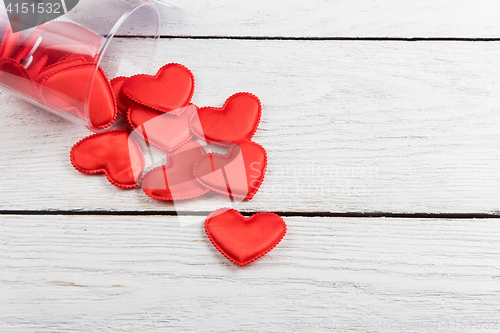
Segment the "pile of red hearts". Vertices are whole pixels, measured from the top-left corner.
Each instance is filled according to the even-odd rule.
[[[76,144],[71,153],[71,160],[76,169],[85,173],[104,172],[113,185],[125,188],[140,186],[146,194],[156,199],[172,201],[190,199],[201,196],[211,191],[235,198],[250,200],[257,192],[264,178],[267,165],[267,156],[264,148],[251,140],[259,124],[261,113],[261,104],[257,97],[249,93],[239,93],[229,97],[222,108],[205,107],[200,109],[190,103],[194,90],[194,79],[192,73],[185,67],[179,64],[167,64],[154,76],[143,74],[128,78],[122,77],[115,78],[111,83],[121,115],[127,119],[130,128],[99,133],[87,138]],[[133,137],[140,138],[146,142],[168,152],[168,163],[142,174],[145,166],[143,152]],[[202,145],[192,138],[197,138],[208,144],[214,144],[228,148],[227,154],[206,153]]]
[[[62,21],[55,21],[40,25],[25,38],[23,33],[13,33],[10,24],[6,27],[0,43],[0,82],[30,99],[36,100],[48,105],[55,109],[59,109],[82,119],[89,119],[91,127],[98,129],[103,129],[111,125],[115,120],[117,114],[116,105],[108,79],[100,67],[96,68],[94,64],[100,50],[102,38],[95,33],[79,25]],[[88,84],[93,79],[91,98],[89,102],[88,115],[83,114]]]
[[[119,187],[128,188],[140,186],[147,195],[157,199],[170,201],[192,199],[211,191],[235,198],[250,200],[257,192],[264,178],[267,164],[267,156],[264,148],[251,140],[259,124],[262,109],[258,97],[248,93],[238,93],[228,98],[222,108],[206,107],[200,109],[190,103],[194,90],[194,79],[192,73],[184,66],[177,64],[167,64],[154,76],[142,74],[130,77],[118,77],[111,81],[120,114],[128,120],[129,128],[98,133],[84,139],[76,144],[71,151],[71,162],[78,171],[90,174],[105,173],[110,182]],[[286,233],[286,225],[282,218],[273,213],[260,213],[246,220],[237,210],[221,209],[212,213],[205,222],[205,229],[211,241],[222,254],[239,265],[244,265],[262,256],[278,244]],[[139,144],[134,138],[138,138],[167,152],[167,163],[143,173],[145,167],[144,156]],[[206,152],[195,138],[207,143],[219,145],[229,149],[225,155]]]
[[[88,174],[104,173],[111,183],[122,188],[141,187],[146,195],[156,199],[171,201],[192,199],[210,192],[241,200],[251,200],[258,191],[264,179],[267,165],[267,154],[262,146],[252,141],[261,117],[261,103],[257,97],[249,93],[238,93],[229,97],[221,108],[209,107],[199,108],[190,102],[194,92],[194,77],[187,68],[179,64],[167,64],[154,76],[143,74],[127,77],[118,77],[109,82],[103,70],[94,64],[101,45],[101,36],[73,23],[55,21],[39,26],[25,39],[22,33],[13,33],[8,25],[0,42],[0,82],[34,99],[89,120],[93,129],[105,129],[115,122],[118,112],[128,123],[123,128],[99,132],[81,140],[71,149],[71,162],[78,171]],[[213,212],[207,219],[205,225],[207,235],[220,252],[239,265],[247,264],[265,254],[280,242],[286,231],[286,225],[280,217],[271,213],[261,213],[247,219],[234,210],[224,209]],[[147,170],[140,141],[159,148],[167,153],[167,164]],[[204,148],[213,145],[227,149],[226,154],[208,153]],[[87,87],[94,78],[89,102]],[[86,100],[88,104],[88,114],[84,114]]]

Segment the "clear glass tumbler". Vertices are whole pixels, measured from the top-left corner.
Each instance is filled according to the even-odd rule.
[[[160,19],[158,10],[152,2],[145,0],[128,0],[119,3],[111,8],[106,1],[79,2],[73,9],[56,19],[25,31],[13,32],[4,5],[0,4],[0,32],[2,36],[0,43],[0,87],[32,103],[69,120],[84,125],[95,132],[110,127],[115,121],[117,114],[116,103],[110,83],[111,79],[118,76],[129,76],[141,73],[150,73],[154,59],[159,35]]]

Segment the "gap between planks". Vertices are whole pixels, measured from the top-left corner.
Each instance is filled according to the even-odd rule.
[[[405,213],[383,212],[303,212],[281,211],[276,211],[275,214],[284,217],[333,217],[356,218],[396,218],[419,219],[423,218],[440,219],[500,219],[500,213]],[[116,211],[105,211],[95,210],[91,211],[73,210],[60,210],[56,211],[48,210],[0,210],[0,215],[12,215],[35,216],[43,215],[64,216],[208,216],[209,211]],[[262,212],[256,211],[242,211],[241,214],[245,216],[249,216]]]
[[[217,39],[240,40],[274,40],[297,41],[413,41],[442,41],[485,42],[493,41],[494,42],[500,41],[500,37],[478,38],[448,37],[376,37],[352,37],[332,36],[312,37],[290,36],[257,36],[215,35],[206,36],[200,35],[160,35],[159,39],[187,39],[204,40]],[[114,38],[134,38],[145,39],[152,38],[155,36],[147,35],[115,35]],[[107,38],[109,36],[103,36]]]

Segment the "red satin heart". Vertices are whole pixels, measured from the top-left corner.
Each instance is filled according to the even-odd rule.
[[[48,56],[44,55],[36,62],[35,63],[31,62],[27,68],[26,68],[31,78],[35,79],[47,66],[48,58]]]
[[[84,59],[87,63],[94,63],[96,54],[92,54],[92,51],[90,47],[86,45],[64,44],[49,46],[44,48],[40,46],[37,50],[33,55],[33,62],[37,63],[41,58],[46,57],[46,66],[50,66],[59,62],[66,61],[76,58],[80,58]]]
[[[213,244],[222,254],[235,263],[242,266],[251,262],[264,255],[272,249],[279,243],[286,233],[287,229],[286,224],[282,218],[274,213],[258,213],[246,218],[237,211],[232,209],[223,208],[210,214],[205,223],[205,229],[208,236]]]
[[[183,107],[189,104],[194,91],[194,78],[192,73],[185,67],[179,64],[171,63],[162,67],[155,76],[142,74],[133,76],[124,83],[122,89],[127,96],[134,101],[142,105],[164,112],[169,112]]]
[[[16,90],[25,94],[33,97],[38,98],[38,91],[31,78],[29,74],[23,66],[9,58],[4,59],[0,60],[0,82],[4,84],[10,88]]]
[[[193,117],[190,124],[193,133],[202,139],[212,142],[236,142],[246,140],[250,140],[253,136],[259,124],[261,115],[261,105],[259,99],[251,93],[238,93],[228,98],[222,108],[205,107],[198,110],[198,115]]]
[[[193,166],[201,158],[206,155],[205,151],[202,146],[193,141],[187,143],[177,150],[168,155],[168,164],[155,168],[146,174],[143,179],[142,184],[143,190],[147,195],[156,199],[172,201],[189,199],[200,196],[208,192],[208,189],[201,185],[195,180],[192,172]]]
[[[38,26],[44,28],[37,32],[38,28],[29,36],[23,46],[30,45],[27,40],[32,40],[36,37],[38,40],[38,34],[41,38],[41,42],[33,53],[32,58],[32,62],[36,64],[43,58],[47,56],[46,63],[46,67],[59,62],[76,58],[83,58],[88,62],[93,63],[99,51],[101,43],[101,37],[92,31],[76,24],[63,21],[54,21],[47,24]]]
[[[10,24],[8,24],[4,32],[0,45],[0,59],[7,58],[11,58],[14,54],[19,48],[22,44],[24,39],[24,34],[20,33],[13,33]]]
[[[33,31],[26,39],[14,54],[12,57],[13,60],[17,62],[21,62],[22,60],[26,58],[36,44],[41,34],[44,29],[44,25],[38,25]]]
[[[55,74],[56,73],[71,67],[74,67],[80,65],[92,65],[83,58],[75,58],[69,60],[58,62],[54,64],[44,67],[36,76],[32,76],[36,79],[33,80],[38,83],[42,82],[45,79]],[[32,71],[30,69],[28,72]]]
[[[119,76],[121,77],[116,77],[112,79],[110,83],[113,90],[114,95],[116,99],[118,110],[123,117],[127,117],[127,113],[128,109],[131,105],[135,103],[130,100],[122,91],[122,87],[125,81],[128,80],[128,77]]]
[[[46,77],[41,82],[41,91],[44,101],[50,104],[69,112],[73,112],[83,118],[84,103],[87,95],[88,82],[95,73],[89,104],[89,115],[90,124],[93,128],[102,129],[111,125],[115,120],[117,113],[116,103],[111,86],[107,78],[102,69],[99,66],[96,72],[94,65],[78,65],[69,68],[65,68]]]
[[[244,141],[232,145],[226,155],[222,155],[213,153],[202,158],[195,166],[194,173],[198,181],[209,189],[222,194],[238,198],[250,200],[258,191],[263,181],[267,165],[267,155],[265,150],[262,146],[250,141]]]
[[[73,146],[70,156],[72,165],[80,172],[88,174],[104,173],[110,182],[116,186],[123,188],[132,188],[137,186],[134,174],[134,170],[138,174],[144,169],[145,165],[143,154],[138,144],[130,137],[128,130],[114,130],[101,133],[95,134],[83,139]]]
[[[128,109],[128,120],[130,124],[140,136],[150,143],[162,149],[171,151],[176,149],[192,138],[192,134],[189,129],[188,122],[192,115],[196,113],[196,106],[192,104],[178,110],[176,110],[176,114],[160,112],[138,104],[135,104]]]

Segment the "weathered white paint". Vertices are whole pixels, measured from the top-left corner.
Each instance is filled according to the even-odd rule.
[[[376,1],[370,0],[312,0],[308,1],[294,0],[283,0],[267,1],[263,0],[241,1],[207,0],[206,13],[201,17],[192,16],[159,6],[162,17],[161,35],[241,36],[325,37],[465,37],[472,38],[500,36],[500,24],[496,15],[500,10],[500,2],[493,1],[444,0],[440,1],[426,0],[414,1],[380,0]],[[129,8],[132,1],[114,0],[110,1],[87,0],[79,2],[72,15],[97,27],[114,23],[119,15]],[[130,34],[143,33],[144,19],[137,22],[136,27]]]
[[[360,326],[342,331],[373,332],[432,332],[423,325],[439,323],[441,331],[496,331],[485,329],[487,323],[495,322],[498,330],[499,254],[500,220],[286,218],[288,233],[279,245],[265,256],[242,268],[229,262],[211,245],[200,224],[181,228],[172,217],[4,216],[0,218],[0,281],[2,288],[0,307],[0,325],[3,331],[35,331],[40,332],[72,330],[111,331],[157,331],[167,329],[172,332],[196,331],[213,332],[325,332],[338,325],[373,325],[372,329]],[[375,328],[383,322],[387,325],[403,325],[404,329]]]
[[[334,1],[330,0],[296,1],[281,0],[272,2],[263,0],[251,1],[237,1],[209,0],[206,13],[201,19],[187,15],[182,15],[167,9],[162,9],[162,33],[169,35],[210,35],[275,36],[309,36],[377,37],[381,36],[400,37],[498,37],[500,33],[500,25],[496,15],[500,10],[500,3],[493,1],[434,1],[430,0],[412,1],[385,0],[379,1],[368,0],[352,1],[346,0]]]
[[[402,212],[492,212],[500,209],[500,126],[500,67],[498,63],[500,42],[340,42],[202,40],[162,40],[155,68],[167,62],[179,62],[189,67],[197,80],[193,102],[200,106],[221,106],[227,97],[239,91],[248,91],[257,95],[263,103],[263,118],[254,140],[266,147],[269,157],[269,171],[259,192],[252,201],[241,204],[238,209],[272,211],[379,211]],[[173,205],[151,199],[138,190],[124,190],[112,187],[103,176],[89,176],[76,172],[69,162],[69,152],[73,144],[90,133],[4,93],[0,97],[4,127],[0,135],[1,144],[0,207],[4,209],[88,209],[121,210],[173,210]],[[204,198],[179,205],[180,210],[213,210],[213,200]],[[121,40],[139,59],[145,56],[136,40]]]

